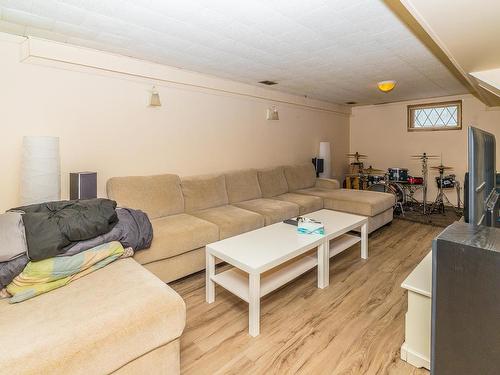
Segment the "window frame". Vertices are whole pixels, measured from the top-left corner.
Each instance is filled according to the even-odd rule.
[[[407,132],[436,131],[462,130],[462,100],[454,100],[452,101],[448,101],[428,103],[416,104],[407,106]],[[450,106],[455,104],[457,107],[457,126],[450,126],[428,127],[413,127],[414,121],[414,114],[416,109],[436,108],[446,106]]]

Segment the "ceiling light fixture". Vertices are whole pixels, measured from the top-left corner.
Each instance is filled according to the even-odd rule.
[[[396,81],[394,80],[389,80],[385,81],[382,81],[377,83],[379,90],[385,93],[387,93],[393,90],[396,85]]]
[[[154,85],[151,92],[150,105],[152,107],[160,107],[161,105],[160,97],[159,94],[156,89]]]
[[[276,106],[272,106],[272,107],[267,109],[267,120],[271,120],[276,121],[274,120],[279,120],[279,115],[278,110]]]

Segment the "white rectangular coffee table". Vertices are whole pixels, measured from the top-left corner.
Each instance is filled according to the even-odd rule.
[[[321,210],[304,216],[322,221],[325,226],[325,235],[299,234],[296,227],[282,222],[206,245],[206,299],[209,304],[215,301],[215,284],[222,286],[249,304],[249,332],[252,337],[260,334],[260,298],[275,290],[318,265],[318,288],[323,288],[329,285],[329,258],[361,241],[361,257],[366,259],[368,255],[367,217],[328,210]],[[224,261],[235,267],[216,274],[215,269],[216,258]],[[357,228],[361,228],[361,237],[346,233]],[[316,255],[304,254],[317,247]]]

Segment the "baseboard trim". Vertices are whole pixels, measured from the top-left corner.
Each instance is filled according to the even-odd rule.
[[[423,367],[430,370],[430,359],[427,357],[408,348],[408,347],[405,341],[401,347],[401,352],[400,356],[402,360],[418,368],[422,368]]]

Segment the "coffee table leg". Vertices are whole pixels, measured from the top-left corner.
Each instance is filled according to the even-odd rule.
[[[329,241],[325,241],[320,246],[319,244],[317,252],[318,264],[318,278],[317,282],[318,288],[323,289],[329,285]]]
[[[361,226],[361,258],[366,259],[368,259],[368,230],[367,223],[366,223]]]
[[[259,335],[260,331],[260,274],[249,274],[249,334],[254,337]]]
[[[215,257],[211,254],[206,251],[206,301],[209,303],[213,303],[215,300],[215,284],[212,279],[213,278],[211,277],[215,275]]]

